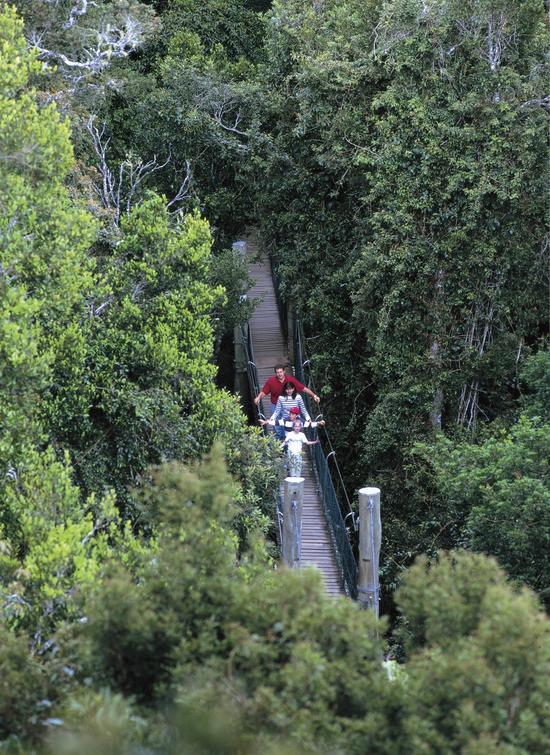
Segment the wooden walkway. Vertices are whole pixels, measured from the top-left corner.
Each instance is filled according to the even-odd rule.
[[[260,389],[273,372],[274,365],[279,362],[288,363],[288,347],[284,338],[279,316],[271,272],[270,262],[268,258],[259,256],[259,250],[256,240],[252,237],[248,237],[245,242],[245,252],[249,261],[251,278],[255,281],[248,295],[261,300],[254,310],[250,322],[251,335]],[[317,567],[322,573],[327,593],[337,596],[345,596],[341,573],[337,563],[331,538],[322,508],[317,482],[314,474],[309,451],[304,456],[303,475],[305,479],[302,521],[302,537],[301,560],[303,565]],[[268,418],[271,413],[271,402],[268,396],[262,400],[262,413]]]

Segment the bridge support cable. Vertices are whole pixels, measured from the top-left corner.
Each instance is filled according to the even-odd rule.
[[[330,444],[331,451],[326,457],[320,445],[311,446],[311,450],[325,515],[332,537],[337,558],[341,571],[347,595],[356,600],[358,594],[358,588],[357,584],[358,576],[357,564],[350,544],[347,523],[355,530],[356,526],[355,516],[349,498],[345,492],[345,498],[347,510],[344,517],[334,486],[328,463],[328,458],[333,457],[333,465],[337,470],[342,488],[346,492],[336,458],[336,453]],[[310,362],[303,350],[303,333],[299,318],[294,316],[294,348],[296,376],[302,383],[307,384],[304,368]],[[308,410],[312,411],[308,397],[304,396]]]

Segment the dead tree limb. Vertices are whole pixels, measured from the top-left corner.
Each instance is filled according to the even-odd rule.
[[[107,136],[105,123],[98,128],[95,124],[93,115],[86,122],[86,129],[90,135],[94,151],[97,158],[97,167],[102,182],[94,184],[94,189],[104,208],[112,212],[115,226],[119,226],[122,213],[129,215],[139,190],[144,181],[154,173],[167,167],[172,161],[171,151],[163,162],[159,162],[156,155],[149,160],[145,162],[140,158],[133,160],[128,158],[119,163],[118,169],[113,170],[110,165],[108,154],[111,139]],[[192,180],[192,173],[190,163],[186,160],[185,176],[175,195],[167,204],[168,209],[189,197]]]
[[[48,49],[42,46],[42,37],[36,32],[31,32],[29,39],[30,46],[35,49],[43,60],[53,60],[57,61],[67,68],[97,74],[105,68],[113,58],[122,58],[127,56],[140,45],[143,38],[143,25],[128,14],[122,27],[105,26],[97,31],[94,45],[83,48],[83,60],[71,59],[61,51]]]

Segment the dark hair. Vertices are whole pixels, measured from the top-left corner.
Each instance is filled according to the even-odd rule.
[[[282,389],[284,394],[285,390],[286,392],[287,387],[291,387],[293,391],[293,398],[297,397],[296,396],[296,389],[294,384],[290,381],[286,381],[283,385]]]
[[[279,363],[275,364],[274,368],[273,368],[275,372],[279,369],[287,370],[286,369],[286,365],[282,363]]]

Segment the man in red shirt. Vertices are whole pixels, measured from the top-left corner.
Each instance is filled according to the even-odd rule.
[[[273,414],[277,401],[283,390],[283,385],[287,382],[291,382],[299,393],[303,392],[311,396],[316,403],[320,403],[320,397],[292,376],[285,375],[285,367],[282,363],[274,366],[275,375],[267,380],[262,389],[254,400],[257,406],[263,397],[270,395],[271,403],[271,414]]]

